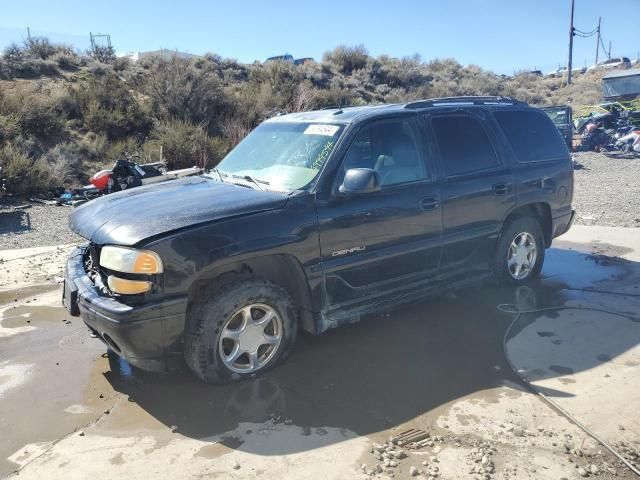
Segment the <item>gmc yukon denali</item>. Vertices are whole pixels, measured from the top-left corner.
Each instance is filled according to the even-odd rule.
[[[136,368],[158,371],[178,369],[185,363],[202,381],[219,384],[268,371],[290,353],[299,330],[316,334],[360,319],[365,313],[387,309],[448,289],[491,278],[499,284],[522,285],[538,275],[551,240],[567,231],[572,224],[573,167],[567,147],[551,120],[541,111],[516,100],[499,97],[460,97],[418,101],[405,104],[338,108],[276,116],[262,123],[206,175],[136,188],[102,197],[77,208],[70,218],[70,229],[88,240],[68,258],[62,301],[72,314],[81,316],[93,334]]]

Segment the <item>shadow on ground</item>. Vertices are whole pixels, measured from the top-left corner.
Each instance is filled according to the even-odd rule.
[[[18,233],[31,230],[31,224],[28,212],[24,210],[15,210],[11,211],[0,211],[0,235],[11,233]]]
[[[610,257],[589,255],[570,250],[550,249],[549,255],[553,268],[546,269],[542,279],[528,286],[501,289],[486,287],[468,289],[402,308],[389,313],[370,317],[357,324],[331,331],[319,337],[302,335],[293,354],[282,366],[254,380],[223,386],[209,386],[200,383],[187,373],[162,376],[133,373],[127,363],[114,359],[111,372],[105,374],[115,389],[126,394],[144,410],[167,426],[176,426],[181,434],[195,438],[219,436],[236,429],[243,422],[263,422],[275,415],[300,427],[303,435],[322,432],[323,427],[346,429],[360,435],[369,435],[401,424],[469,394],[482,392],[510,381],[519,384],[519,379],[512,374],[503,351],[503,338],[514,316],[498,310],[500,304],[516,305],[519,310],[565,305],[574,289],[616,287],[610,283],[624,282],[632,272],[640,272],[639,264],[619,258],[605,262]],[[630,338],[617,344],[621,351],[634,347],[640,339]],[[273,453],[262,444],[260,454],[283,454],[275,445]],[[560,397],[570,394],[557,390],[548,390],[545,394]],[[593,365],[584,364],[586,370],[598,363],[594,355]],[[529,315],[526,321],[533,321],[535,316]]]

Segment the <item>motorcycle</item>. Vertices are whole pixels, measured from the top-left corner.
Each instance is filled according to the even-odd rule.
[[[139,186],[149,183],[153,183],[153,179],[160,180],[165,180],[162,176],[167,174],[166,167],[160,162],[145,164],[137,164],[138,156],[123,152],[123,158],[116,160],[112,169],[99,171],[91,177],[90,183],[101,192],[106,193],[110,193],[120,191]]]

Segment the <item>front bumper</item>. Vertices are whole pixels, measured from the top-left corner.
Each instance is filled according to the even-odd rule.
[[[131,364],[144,370],[155,371],[164,371],[178,369],[182,362],[181,343],[186,317],[187,297],[172,298],[133,307],[120,302],[115,298],[100,295],[84,269],[84,258],[86,247],[78,247],[72,251],[67,261],[62,303],[72,315],[81,317],[93,333],[99,338],[112,350]]]

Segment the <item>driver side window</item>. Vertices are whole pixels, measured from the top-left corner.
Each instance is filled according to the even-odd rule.
[[[352,168],[369,168],[377,171],[383,187],[416,181],[428,178],[426,166],[422,158],[418,140],[418,133],[411,119],[391,119],[368,124],[359,131],[344,158],[342,167],[341,176],[343,177],[346,171]]]

